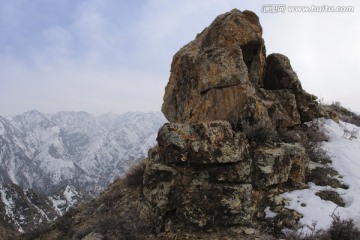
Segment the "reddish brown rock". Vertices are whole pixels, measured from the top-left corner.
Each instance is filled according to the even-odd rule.
[[[256,93],[252,83],[259,84],[263,78],[265,62],[265,53],[264,42],[262,38],[262,30],[257,17],[254,13],[248,11],[242,12],[235,9],[228,13],[218,16],[210,26],[197,36],[195,40],[183,47],[174,57],[172,62],[170,79],[166,88],[162,110],[170,122],[182,123],[204,121],[238,119],[243,112],[251,97]]]
[[[254,13],[247,11],[242,12],[236,9],[217,17],[211,25],[204,30],[191,42],[185,46],[174,56],[171,68],[171,74],[165,93],[162,111],[170,122],[181,123],[189,123],[222,120],[230,121],[234,125],[238,125],[245,121],[251,124],[261,121],[267,124],[271,124],[279,128],[291,127],[314,118],[316,107],[315,97],[307,93],[303,90],[295,72],[291,68],[290,62],[287,57],[280,54],[272,54],[266,59],[265,49],[261,26],[257,17]]]

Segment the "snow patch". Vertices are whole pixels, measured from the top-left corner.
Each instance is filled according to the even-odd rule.
[[[331,120],[324,120],[323,131],[329,136],[329,142],[324,142],[324,146],[332,160],[332,165],[344,178],[340,179],[350,187],[347,190],[339,188],[335,189],[328,187],[324,187],[309,183],[309,189],[297,190],[280,195],[289,200],[289,204],[287,208],[296,210],[304,216],[300,219],[299,223],[305,226],[311,226],[315,221],[317,229],[323,228],[324,229],[330,227],[332,220],[331,215],[336,214],[345,219],[352,218],[356,223],[360,222],[360,148],[360,141],[356,139],[351,140],[344,135],[345,129],[352,129],[359,130],[360,128],[352,124],[341,122],[339,124]],[[323,190],[332,190],[338,192],[346,204],[345,207],[340,207],[330,201],[326,201],[315,195],[315,193]],[[303,231],[310,231],[310,229],[304,228]]]
[[[270,209],[269,205],[268,207],[266,207],[264,211],[265,213],[265,218],[273,218],[277,216],[278,214],[270,210]]]

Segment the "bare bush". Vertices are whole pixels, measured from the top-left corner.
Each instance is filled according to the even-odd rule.
[[[333,215],[332,218],[333,220],[331,225],[327,232],[331,240],[356,240],[360,239],[360,232],[359,228],[355,225],[353,219],[343,219],[336,215]]]
[[[144,159],[136,164],[131,166],[124,179],[124,181],[127,187],[135,188],[143,185],[143,177],[146,166],[146,162]]]
[[[359,129],[354,128],[351,130],[346,129],[346,125],[345,124],[344,134],[343,132],[343,137],[346,138],[350,140],[357,139],[359,133]]]
[[[332,222],[330,227],[326,230],[321,229],[317,231],[315,222],[312,226],[305,226],[310,229],[310,233],[305,234],[302,232],[292,232],[286,235],[287,239],[292,240],[360,240],[360,231],[358,227],[354,223],[353,219],[343,219],[337,215],[331,214]]]
[[[341,116],[341,118],[340,119],[345,122],[353,124],[359,127],[360,127],[360,116],[359,116],[355,114],[356,115],[350,116]]]
[[[301,143],[305,149],[307,154],[309,157],[311,161],[324,164],[329,163],[331,162],[330,158],[326,150],[324,150],[323,145],[323,141],[325,141],[329,139],[327,137],[320,129],[323,123],[321,120],[315,120],[306,126],[304,131],[305,135],[302,139]]]
[[[244,123],[243,126],[243,130],[246,134],[247,138],[251,141],[256,141],[254,142],[259,143],[272,142],[278,140],[278,136],[277,132],[275,128],[272,124],[268,124],[264,121],[261,121],[257,123],[252,125],[248,123]]]
[[[337,101],[333,101],[335,102],[332,102],[331,106],[333,106],[333,107],[338,109],[342,108],[342,106],[341,102]]]

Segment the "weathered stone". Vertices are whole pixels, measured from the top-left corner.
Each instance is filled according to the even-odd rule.
[[[295,227],[296,227],[297,222],[304,216],[294,210],[291,210],[284,207],[283,206],[276,217],[275,216],[274,223],[275,227],[281,230],[285,228],[292,229]]]
[[[162,109],[169,122],[190,122],[220,120],[229,120],[233,118],[237,118],[247,104],[249,98],[256,93],[252,83],[256,85],[261,84],[264,75],[265,57],[265,50],[261,27],[258,18],[254,13],[247,11],[242,12],[235,9],[230,12],[217,17],[212,24],[196,37],[196,39],[185,46],[173,57],[169,82],[166,88]]]
[[[148,152],[148,158],[150,161],[157,162],[161,162],[162,152],[161,148],[159,146],[155,146],[157,147],[150,148]]]
[[[90,233],[83,238],[81,239],[84,240],[102,240],[106,238],[99,233],[92,232]]]
[[[292,90],[301,91],[302,89],[300,82],[298,79],[297,75],[293,70],[291,66],[290,61],[287,57],[281,54],[273,54],[269,55],[266,60],[266,69],[264,83],[264,88],[274,90],[285,89]]]
[[[286,128],[301,124],[300,116],[297,108],[297,104],[295,94],[292,93],[291,90],[285,89],[280,90],[272,90],[267,92],[271,95],[272,102],[273,101],[272,105],[268,108],[269,110],[269,116],[277,128]]]
[[[266,59],[264,41],[262,37],[262,30],[258,19],[254,13],[246,11],[233,10],[216,18],[212,24],[196,37],[196,39],[185,46],[174,56],[171,68],[171,75],[165,91],[164,100],[162,111],[170,122],[183,123],[192,123],[202,121],[227,120],[235,126],[245,120],[252,124],[262,121],[268,124],[272,124],[278,128],[288,128],[313,119],[316,115],[317,108],[316,97],[305,92],[302,88],[296,73],[292,70],[290,62],[286,56],[279,54],[272,54]]]
[[[284,132],[283,132],[281,137],[283,142],[292,143],[301,142],[302,138],[300,134],[296,131],[289,130]]]
[[[295,183],[304,183],[305,179],[305,169],[308,163],[308,157],[305,152],[305,149],[298,144],[294,144],[282,143],[280,147],[262,147],[256,150],[255,151],[256,175],[255,179],[257,186],[262,187],[278,184],[284,183],[290,180]]]
[[[164,125],[159,131],[157,140],[160,148],[163,150],[163,157],[165,162],[170,163],[179,163],[186,162],[198,164],[215,163],[226,163],[243,161],[248,154],[248,144],[244,135],[240,133],[236,133],[231,129],[231,125],[227,122],[223,121],[213,121],[213,122],[190,124],[183,124],[169,123]]]
[[[294,95],[296,99],[296,103],[298,112],[299,112],[301,121],[304,122],[310,121],[315,118],[319,116],[319,110],[318,103],[315,101],[317,97],[308,93],[302,89],[302,87],[297,75],[293,70],[291,66],[290,61],[287,57],[281,54],[274,54],[269,55],[266,60],[266,68],[264,82],[264,86],[266,89],[277,90],[285,89],[290,90]]]
[[[208,170],[209,174],[210,181],[214,182],[225,183],[251,183],[251,169],[252,161],[250,158],[242,162],[232,163],[226,164],[216,165],[212,167]]]
[[[244,234],[249,235],[254,235],[255,233],[255,229],[253,228],[246,228],[243,230]]]
[[[320,198],[324,200],[331,201],[337,205],[341,207],[345,207],[345,203],[338,192],[331,190],[324,190],[316,193],[315,195],[319,196]]]
[[[209,184],[194,178],[189,188],[184,194],[181,202],[183,202],[183,206],[179,206],[178,210],[182,219],[187,222],[199,227],[223,226],[242,225],[249,224],[253,217],[255,210],[255,206],[252,191],[252,186],[249,184],[229,185],[223,184],[219,185],[213,184]]]
[[[165,213],[175,206],[168,205],[170,200],[172,192],[175,184],[174,180],[177,173],[175,169],[169,166],[158,163],[150,162],[147,166],[144,174],[143,187],[143,193],[145,198],[161,213]]]

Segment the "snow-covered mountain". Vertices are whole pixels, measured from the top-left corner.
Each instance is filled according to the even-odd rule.
[[[15,184],[10,184],[3,186],[0,185],[0,207],[1,219],[2,225],[8,226],[10,228],[23,232],[33,229],[38,226],[44,223],[54,220],[57,216],[57,214],[53,208],[50,200],[39,195],[34,192],[30,189],[23,189]]]
[[[52,221],[61,216],[72,207],[73,207],[80,202],[89,199],[89,196],[85,193],[79,191],[72,186],[67,186],[49,197],[45,197],[37,193],[30,189],[23,189],[15,184],[8,184],[4,186],[0,185],[0,225],[21,232],[27,232],[34,229],[39,226]]]
[[[158,128],[165,123],[165,119],[161,113],[128,113],[121,115],[117,115],[109,113],[97,117],[85,112],[59,112],[48,116],[35,110],[15,116],[11,120],[0,116],[0,184],[4,185],[14,183],[23,188],[31,188],[40,193],[49,196],[60,189],[70,185],[83,190],[91,194],[96,194],[116,178],[122,175],[127,169],[130,163],[146,156],[148,149],[155,144]]]

